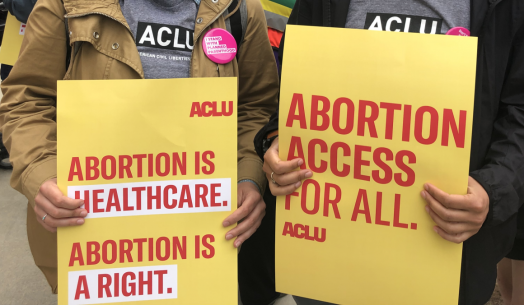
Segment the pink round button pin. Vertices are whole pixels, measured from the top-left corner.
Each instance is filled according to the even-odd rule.
[[[233,36],[227,31],[223,29],[219,28],[214,28],[209,31],[204,35],[203,40],[203,50],[206,56],[212,61],[219,64],[224,64],[228,63],[233,60],[236,55],[237,51],[237,45],[235,40]]]
[[[454,27],[447,31],[446,35],[463,36],[470,36],[470,31],[467,29],[463,27]]]

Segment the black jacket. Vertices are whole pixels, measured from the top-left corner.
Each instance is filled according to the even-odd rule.
[[[511,250],[516,230],[516,216],[524,196],[524,0],[471,0],[471,35],[479,37],[470,168],[470,175],[484,187],[490,197],[490,210],[486,221],[480,231],[464,243],[459,305],[482,305],[488,301],[495,286],[496,274],[496,264]],[[349,0],[297,0],[287,24],[344,27],[349,7]],[[257,153],[262,157],[262,139],[270,132],[278,129],[278,110],[254,140]],[[282,56],[284,47],[284,38],[280,50]]]
[[[3,0],[4,4],[8,10],[12,15],[16,17],[16,19],[20,21],[20,22],[27,23],[28,18],[33,9],[34,5],[35,5],[37,0]]]

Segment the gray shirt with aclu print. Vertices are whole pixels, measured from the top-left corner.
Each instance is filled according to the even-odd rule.
[[[399,0],[393,1],[371,0],[351,0],[347,19],[345,27],[349,28],[375,30],[435,34],[444,34],[450,29],[456,27],[463,27],[470,30],[470,0]]]
[[[145,77],[149,79],[172,78],[184,78],[189,77],[189,68],[193,46],[193,34],[198,7],[194,0],[120,0],[123,14],[130,27],[135,39],[136,45],[140,55],[144,71]]]

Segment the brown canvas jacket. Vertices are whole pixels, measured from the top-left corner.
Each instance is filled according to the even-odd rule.
[[[11,185],[29,199],[27,224],[29,241],[36,264],[46,276],[54,292],[57,292],[57,270],[56,235],[47,231],[37,222],[34,210],[34,199],[42,183],[56,176],[57,161],[56,128],[56,100],[57,80],[136,79],[145,77],[134,40],[119,5],[119,0],[39,0],[29,19],[19,58],[9,77],[2,85],[3,97],[0,106],[0,120],[5,144],[9,151],[13,168]],[[250,179],[256,182],[262,191],[266,188],[266,181],[261,162],[254,150],[253,139],[257,131],[265,124],[277,105],[278,77],[273,55],[268,39],[266,22],[262,7],[258,0],[245,0],[247,5],[247,27],[238,57],[228,64],[218,65],[207,58],[202,49],[202,38],[206,31],[212,28],[226,28],[224,12],[232,0],[202,0],[196,19],[194,35],[194,46],[190,68],[190,77],[238,77],[239,88],[238,103],[238,180]],[[68,19],[70,44],[80,46],[73,50],[69,67],[66,72],[67,47],[64,18]]]

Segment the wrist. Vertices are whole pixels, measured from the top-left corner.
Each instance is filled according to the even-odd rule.
[[[266,138],[263,139],[262,144],[263,153],[265,156],[265,154],[269,149],[271,146],[273,142],[278,136],[278,130],[277,130],[268,134]]]

